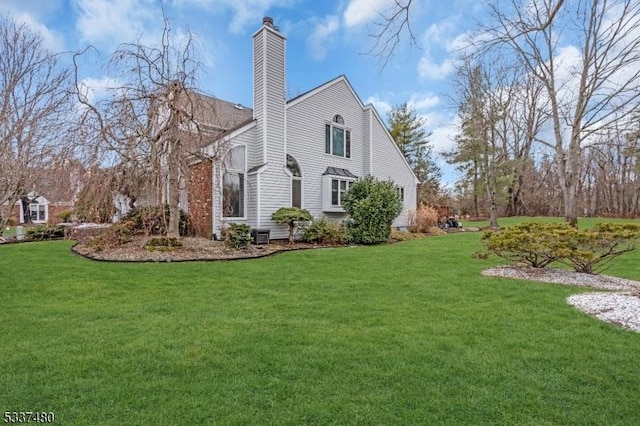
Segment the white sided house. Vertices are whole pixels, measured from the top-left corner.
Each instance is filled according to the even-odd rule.
[[[285,101],[285,38],[273,24],[272,18],[264,18],[262,27],[253,35],[254,67],[254,97],[253,118],[226,133],[203,150],[213,152],[222,142],[230,148],[221,167],[206,159],[191,166],[187,197],[188,212],[202,236],[219,236],[222,228],[229,223],[245,223],[256,229],[270,229],[271,238],[287,237],[287,228],[272,221],[271,215],[281,207],[300,207],[308,210],[314,217],[340,221],[347,218],[341,200],[351,183],[367,175],[394,182],[403,200],[403,212],[395,219],[394,226],[406,226],[409,211],[415,208],[417,179],[372,105],[364,105],[345,76],[340,76],[290,100]]]

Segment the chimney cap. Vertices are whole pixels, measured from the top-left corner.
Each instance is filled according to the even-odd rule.
[[[264,16],[262,20],[263,24],[263,25],[267,26],[271,28],[273,28],[273,18],[268,16]]]

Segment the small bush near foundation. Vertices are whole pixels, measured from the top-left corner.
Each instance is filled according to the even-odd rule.
[[[126,224],[117,223],[98,235],[89,239],[86,244],[89,247],[91,247],[98,251],[121,246],[132,241],[131,230]]]
[[[249,225],[243,224],[231,223],[228,228],[223,229],[223,238],[226,246],[230,248],[235,249],[246,248],[253,240],[250,233],[251,229]]]
[[[344,228],[341,224],[329,221],[323,217],[322,218],[315,220],[306,228],[303,236],[303,240],[311,243],[336,245],[345,243],[346,237],[346,233]]]
[[[343,206],[349,217],[347,221],[347,230],[349,242],[357,244],[375,244],[387,241],[390,236],[392,223],[402,210],[402,203],[396,189],[396,185],[391,181],[380,181],[369,175],[352,184],[342,199]]]

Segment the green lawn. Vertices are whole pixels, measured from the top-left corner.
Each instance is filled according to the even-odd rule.
[[[2,308],[0,312],[0,411],[54,411],[57,424],[293,424],[399,424],[531,424],[584,425],[637,424],[640,411],[640,335],[588,317],[566,304],[565,298],[584,289],[480,276],[481,270],[500,261],[475,259],[470,256],[480,250],[480,233],[459,233],[390,245],[298,251],[258,260],[161,264],[115,264],[90,261],[69,253],[70,242],[63,241],[0,246],[0,279]],[[608,273],[640,280],[640,253],[633,252],[616,261]]]
[[[5,228],[2,235],[5,237],[8,237],[16,235],[16,227],[12,226],[9,226]]]

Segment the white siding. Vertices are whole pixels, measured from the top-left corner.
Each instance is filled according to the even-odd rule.
[[[404,188],[404,206],[403,211],[394,222],[394,226],[407,226],[407,213],[416,208],[416,178],[405,161],[404,157],[391,137],[388,133],[376,114],[372,122],[373,149],[372,152],[372,174],[380,179],[390,179],[394,181],[396,185]]]
[[[296,158],[301,167],[303,175],[303,208],[307,209],[315,217],[323,217],[322,175],[328,167],[344,168],[359,177],[367,173],[364,167],[368,134],[365,115],[359,100],[354,97],[345,79],[340,78],[324,89],[290,106],[287,110],[287,152]],[[325,153],[325,124],[330,123],[337,113],[344,118],[345,126],[351,131],[351,158],[340,157]],[[346,219],[345,214],[331,214],[332,219]]]
[[[286,228],[276,224],[271,220],[271,216],[277,209],[290,205],[290,195],[289,178],[285,171],[286,158],[285,153],[286,136],[285,131],[286,114],[285,107],[285,39],[276,31],[264,26],[254,35],[254,118],[258,121],[256,142],[261,147],[257,150],[263,155],[263,161],[267,166],[251,181],[256,198],[251,200],[259,204],[254,210],[255,217],[251,217],[249,222],[252,227],[270,228],[272,238],[284,238],[287,234]],[[258,186],[261,193],[257,194]]]
[[[394,226],[406,226],[407,211],[415,208],[416,200],[416,192],[415,177],[378,116],[371,107],[364,107],[353,91],[344,77],[339,77],[321,89],[313,92],[308,96],[291,103],[287,111],[287,153],[293,155],[300,164],[303,175],[303,207],[310,211],[314,217],[326,216],[334,221],[346,218],[345,214],[323,213],[323,198],[322,175],[328,167],[336,167],[346,169],[360,178],[370,173],[379,179],[390,179],[405,189],[404,212],[394,221]],[[340,114],[351,132],[351,159],[324,153],[325,124],[330,123],[335,114]]]

